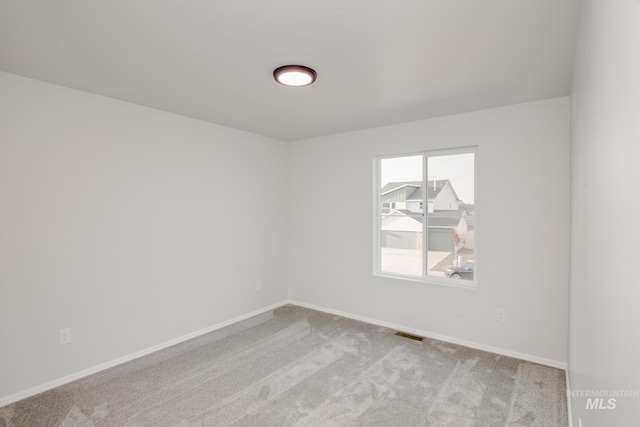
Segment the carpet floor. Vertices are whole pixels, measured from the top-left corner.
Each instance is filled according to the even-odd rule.
[[[141,358],[0,408],[0,427],[37,427],[244,426],[420,426],[491,427],[496,426],[567,427],[565,371],[440,341],[425,339],[421,342],[395,335],[393,330],[295,306],[287,305]]]

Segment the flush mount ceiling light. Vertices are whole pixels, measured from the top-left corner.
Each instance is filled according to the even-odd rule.
[[[317,75],[315,71],[309,67],[298,65],[288,65],[277,68],[273,73],[274,77],[277,82],[287,86],[297,87],[311,85],[316,79]]]

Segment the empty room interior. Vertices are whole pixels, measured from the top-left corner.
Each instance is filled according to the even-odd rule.
[[[637,277],[640,200],[640,0],[465,0],[350,1],[224,0],[173,2],[1,0],[0,5],[0,427],[45,426],[458,426],[623,427],[640,425],[640,385],[640,288]]]

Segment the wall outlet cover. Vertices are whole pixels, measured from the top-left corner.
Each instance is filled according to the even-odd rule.
[[[71,341],[71,330],[70,328],[66,328],[64,329],[60,329],[59,332],[59,345],[65,345],[70,343]]]

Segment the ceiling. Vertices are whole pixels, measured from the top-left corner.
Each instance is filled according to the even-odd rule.
[[[0,0],[0,70],[288,141],[566,95],[569,91],[581,0],[118,0]],[[276,83],[271,76],[274,69],[284,64],[300,64],[315,68],[319,77],[314,85],[291,89]]]

